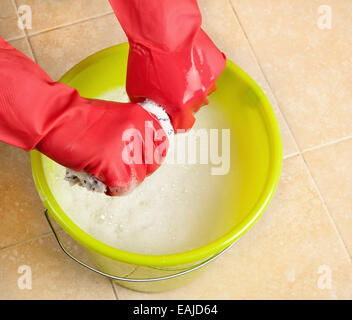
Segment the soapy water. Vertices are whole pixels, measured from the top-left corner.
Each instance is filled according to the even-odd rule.
[[[71,186],[69,182],[64,179],[66,169],[56,163],[50,187],[58,203],[68,216],[81,228],[93,237],[114,247],[130,252],[155,255],[179,253],[205,245],[223,235],[231,227],[228,223],[226,214],[220,210],[223,190],[232,176],[226,175],[215,176],[211,174],[210,164],[170,164],[166,162],[131,193],[120,197],[109,197],[102,193],[92,192],[77,185]],[[197,115],[196,127],[188,133],[174,136],[175,142],[180,137],[191,134],[193,130],[201,128],[227,127],[226,118],[215,112],[210,106],[202,108]],[[127,95],[118,90],[98,98],[107,100],[120,101],[128,100]]]

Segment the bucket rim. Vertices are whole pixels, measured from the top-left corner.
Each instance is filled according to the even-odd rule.
[[[248,213],[241,223],[235,226],[232,230],[213,241],[205,245],[195,249],[180,253],[163,255],[150,255],[128,252],[111,246],[96,239],[91,236],[72,221],[69,217],[60,207],[53,195],[46,180],[42,163],[42,155],[39,151],[31,150],[31,163],[33,176],[37,189],[45,207],[60,226],[74,239],[88,249],[111,259],[130,264],[151,267],[166,267],[192,264],[208,258],[226,248],[238,239],[251,228],[263,213],[272,198],[278,184],[281,172],[283,156],[282,146],[279,127],[273,110],[270,103],[262,90],[256,82],[243,70],[230,60],[226,61],[226,68],[233,72],[251,87],[261,102],[263,118],[264,118],[269,141],[270,157],[268,173],[265,185],[256,203]],[[87,66],[107,56],[115,53],[124,51],[128,52],[129,47],[127,43],[123,43],[107,48],[92,55],[82,61],[66,73],[59,81],[67,84],[71,79]]]

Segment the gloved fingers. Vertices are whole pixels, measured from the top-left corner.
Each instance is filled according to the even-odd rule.
[[[141,182],[138,182],[138,181],[135,175],[134,171],[132,171],[130,184],[126,186],[122,187],[111,187],[107,186],[107,188],[105,194],[109,196],[119,196],[126,195],[133,191]]]
[[[127,122],[123,125],[124,130],[117,133],[121,140],[112,142],[120,145],[116,149],[112,146],[107,149],[104,157],[112,157],[116,160],[110,159],[110,166],[92,168],[88,171],[94,176],[108,186],[107,194],[112,196],[125,194],[132,190],[146,179],[145,178],[159,168],[166,156],[169,145],[167,136],[162,126],[154,115],[145,110],[139,105],[130,104],[129,109],[131,107],[133,118],[124,120]],[[135,124],[134,121],[142,117],[145,121],[137,121]]]
[[[180,132],[183,133],[190,128],[192,128],[195,122],[195,118],[194,116],[202,107],[207,105],[209,104],[209,100],[208,99],[209,95],[216,91],[216,85],[214,84],[208,91],[207,96],[201,99],[194,103],[191,109],[186,109],[188,108],[182,109],[180,110],[175,113],[171,112],[170,115],[170,119],[172,124],[175,129],[176,134]]]
[[[201,107],[208,105],[209,103],[208,97],[214,92],[216,91],[216,84],[214,83],[210,88],[207,93],[207,96],[203,98],[203,99],[198,102],[200,103],[195,104],[193,108],[193,114],[194,114],[199,111]]]
[[[152,161],[147,161],[148,155],[143,155],[143,164],[133,163],[128,163],[131,169],[130,179],[122,185],[120,178],[118,181],[119,186],[115,187],[108,186],[107,189],[106,194],[110,196],[119,196],[128,194],[136,188],[140,184],[145,180],[145,178],[155,172],[160,166],[164,160],[166,156],[168,149],[169,145],[169,141],[163,129],[159,129],[158,131],[154,132],[153,145],[152,154],[153,152],[153,157]],[[149,151],[143,150],[146,154]],[[111,186],[114,183],[110,183]]]

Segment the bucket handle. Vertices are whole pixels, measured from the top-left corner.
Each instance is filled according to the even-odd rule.
[[[45,216],[54,235],[60,247],[67,256],[82,266],[98,274],[106,277],[110,279],[115,280],[129,282],[146,282],[159,281],[166,280],[178,277],[189,273],[199,269],[205,266],[219,257],[229,250],[238,240],[234,242],[230,245],[217,254],[201,263],[191,268],[181,272],[171,275],[163,277],[154,278],[138,279],[139,278],[134,279],[114,276],[103,272],[87,264],[75,257],[65,248],[60,239],[57,232],[54,227],[50,219],[48,209],[45,209],[44,212]]]

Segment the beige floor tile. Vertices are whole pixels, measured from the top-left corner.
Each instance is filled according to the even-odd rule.
[[[304,156],[321,193],[327,204],[329,210],[349,250],[350,255],[352,256],[352,168],[351,164],[352,156],[352,139],[317,150],[305,153]]]
[[[18,18],[15,7],[12,0],[1,0],[0,3],[0,36],[1,36],[6,40],[13,38],[24,36],[24,32],[17,26]]]
[[[43,208],[42,203],[37,193],[32,176],[29,154],[24,151],[0,142],[0,201],[0,248],[8,246],[44,234],[50,230],[43,216]]]
[[[352,41],[351,34],[352,22],[350,18],[352,14],[352,2],[340,0],[319,0],[311,1],[299,0],[295,1],[285,0],[255,0],[251,1],[239,0],[231,0],[235,9],[278,100],[280,107],[286,118],[301,149],[304,149],[332,141],[352,134],[352,84],[351,80],[352,68]],[[320,5],[328,5],[332,10],[332,29],[322,29],[317,26],[324,14],[318,12]]]
[[[36,58],[38,63],[54,80],[58,80],[63,74],[83,59],[92,54],[107,47],[126,41],[126,37],[114,14],[109,15],[63,28],[44,33],[30,37],[30,41]]]
[[[17,6],[26,5],[30,5],[32,12],[32,29],[27,30],[29,34],[35,33],[39,31],[52,28],[61,25],[70,23],[84,19],[101,15],[113,11],[108,0],[53,0],[49,1],[45,0],[16,0]]]
[[[85,269],[69,259],[61,250],[52,235],[50,235],[24,244],[6,249],[0,251],[0,299],[108,299],[110,300],[115,298],[111,282],[104,278],[90,271]],[[21,266],[25,266],[30,267],[32,275],[31,290],[23,289],[18,285],[18,281],[23,285],[22,277],[29,274],[20,271]],[[68,245],[74,249],[74,254],[80,254],[80,248],[72,242]],[[66,237],[65,244],[72,240]]]
[[[9,42],[10,44],[33,60],[34,60],[32,52],[28,44],[26,38],[12,41]]]
[[[237,19],[232,10],[232,8],[227,0],[200,0],[198,1],[203,17],[203,28],[209,35],[219,48],[226,54],[229,59],[233,61],[250,75],[261,87],[266,94],[274,109],[281,131],[281,135],[283,143],[284,155],[286,156],[297,152],[296,146],[286,122],[279,109],[276,101],[264,76],[259,67],[241,27]]]
[[[192,284],[179,290],[158,294],[146,294],[138,293],[119,287],[117,291],[119,299],[319,299],[352,299],[352,267],[345,249],[333,226],[332,222],[324,209],[308,175],[302,157],[294,157],[284,161],[283,174],[276,194],[270,206],[252,230],[248,232],[230,252],[212,264],[206,272]],[[331,270],[331,289],[323,287],[330,284],[324,280]]]

